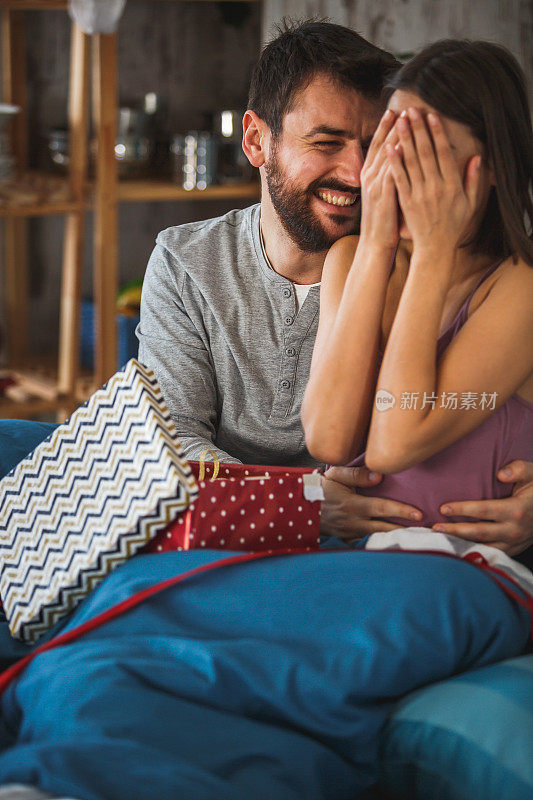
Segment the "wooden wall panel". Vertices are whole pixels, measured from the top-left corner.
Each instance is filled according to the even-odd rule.
[[[518,58],[528,77],[531,92],[533,80],[533,4],[528,0],[263,0],[263,42],[271,37],[273,24],[285,15],[295,18],[304,18],[313,16],[328,17],[333,21],[351,27],[377,45],[397,54],[414,52],[426,44],[437,39],[450,37],[488,39],[505,45]]]

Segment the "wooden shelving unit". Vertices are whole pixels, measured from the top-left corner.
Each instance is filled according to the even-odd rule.
[[[94,286],[96,339],[94,376],[91,386],[98,387],[112,375],[116,367],[117,340],[115,299],[118,287],[118,203],[135,202],[228,200],[259,197],[259,184],[218,186],[189,191],[170,182],[154,180],[118,181],[115,148],[118,100],[117,77],[117,41],[116,34],[87,36],[72,22],[69,91],[70,164],[68,178],[27,172],[26,76],[24,10],[67,10],[67,0],[0,0],[2,51],[3,101],[21,106],[22,111],[12,122],[13,150],[21,173],[8,185],[0,185],[0,216],[5,227],[5,272],[7,305],[8,367],[28,365],[27,327],[28,321],[27,218],[36,216],[65,215],[66,220],[63,252],[60,315],[59,355],[55,378],[58,392],[52,401],[48,396],[19,405],[0,399],[0,416],[29,416],[55,409],[60,417],[71,412],[87,392],[87,380],[80,393],[79,368],[79,318],[85,215],[87,208],[94,209],[93,282]],[[91,113],[96,137],[95,181],[89,183],[87,177],[88,149],[87,132]],[[92,81],[92,99],[89,103],[90,77]]]
[[[255,182],[245,184],[212,186],[202,190],[195,189],[187,190],[171,182],[151,180],[141,180],[139,181],[122,181],[118,187],[118,199],[123,202],[189,201],[228,200],[259,197],[259,184]]]

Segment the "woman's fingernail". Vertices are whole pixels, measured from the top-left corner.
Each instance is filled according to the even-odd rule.
[[[377,480],[379,477],[379,473],[373,472],[369,472],[368,479],[374,481],[372,480]]]
[[[452,513],[452,511],[450,507],[448,506],[443,506],[441,510],[441,513],[445,515],[448,515]]]
[[[421,514],[418,512],[414,511],[409,513],[409,518],[413,520],[418,520],[421,518]]]
[[[420,113],[417,108],[411,107],[413,108],[409,108],[409,115],[411,119],[418,120],[420,117]]]
[[[434,114],[435,113],[429,112],[427,116],[427,119],[430,125],[435,126],[439,125],[438,124],[438,117]]]
[[[433,530],[440,532],[444,532],[445,530],[445,529],[444,525],[443,525],[438,524],[433,526]]]
[[[394,112],[390,108],[386,110],[384,116],[385,119],[389,119],[393,116]]]
[[[512,477],[512,472],[511,468],[507,467],[501,470],[500,469],[500,474],[508,478]]]
[[[405,109],[401,112],[400,117],[401,118],[405,118],[407,115],[407,109]]]

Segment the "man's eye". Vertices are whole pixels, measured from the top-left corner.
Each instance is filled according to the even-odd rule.
[[[321,146],[331,147],[334,146],[340,146],[341,143],[339,141],[331,140],[320,140],[315,142],[316,145]]]

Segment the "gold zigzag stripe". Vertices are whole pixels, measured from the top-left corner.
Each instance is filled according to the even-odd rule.
[[[17,586],[21,572],[26,571],[32,566],[42,573],[41,583],[49,583],[51,571],[60,568],[63,579],[69,583],[77,579],[77,574],[86,567],[87,560],[94,560],[103,551],[116,548],[116,538],[133,535],[139,527],[143,534],[148,525],[151,537],[172,518],[171,513],[174,517],[190,504],[186,491],[182,499],[176,497],[169,503],[170,511],[165,511],[164,516],[154,511],[146,520],[141,519],[146,515],[146,507],[143,501],[139,501],[130,508],[128,518],[116,520],[110,515],[108,525],[103,527],[102,533],[82,530],[79,534],[70,533],[60,541],[53,543],[57,551],[53,552],[48,549],[38,551],[28,550],[22,553],[18,562],[4,562],[1,583],[5,590],[3,600],[7,611],[13,604],[26,601],[27,589],[24,580]],[[155,509],[158,503],[157,492],[154,492],[151,508]],[[61,567],[70,563],[67,574]],[[77,556],[71,564],[71,559],[77,552]]]
[[[130,537],[120,540],[121,552],[113,554],[103,554],[103,560],[102,567],[99,571],[85,572],[83,576],[83,585],[77,589],[75,587],[63,589],[64,598],[62,605],[44,607],[43,612],[43,623],[36,622],[33,626],[31,622],[20,623],[20,613],[13,618],[13,625],[12,632],[16,635],[19,631],[19,627],[25,626],[25,636],[31,632],[33,642],[40,635],[39,631],[44,632],[60,618],[70,611],[85,597],[87,593],[95,589],[110,572],[133,555],[138,549],[146,544],[149,538],[141,537],[135,539]]]

